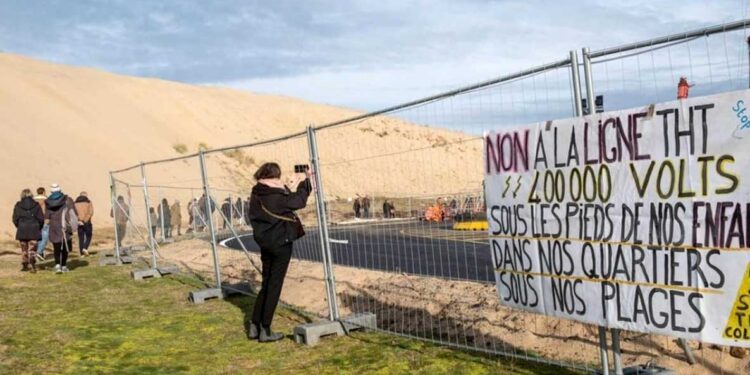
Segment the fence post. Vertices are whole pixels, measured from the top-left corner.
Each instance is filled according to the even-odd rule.
[[[116,264],[121,264],[120,253],[120,243],[121,239],[119,237],[117,222],[117,205],[116,201],[117,199],[116,186],[113,174],[110,171],[109,175],[111,191],[111,201],[112,213],[113,225],[115,232],[115,258]]]
[[[335,321],[339,319],[338,307],[333,270],[331,265],[332,261],[331,257],[329,235],[327,225],[327,215],[325,207],[325,199],[320,171],[319,157],[315,135],[315,131],[312,126],[308,126],[307,132],[310,160],[312,167],[316,198],[317,219],[321,241],[321,248],[324,271],[324,275],[326,282],[326,289],[328,300],[330,321]]]
[[[151,249],[152,254],[151,261],[151,268],[156,270],[157,266],[155,243],[156,242],[152,228],[153,223],[151,222],[150,209],[150,202],[147,185],[147,181],[145,173],[145,166],[143,162],[141,162],[140,167],[144,197],[146,217],[147,226],[148,226],[147,230],[149,234],[149,245]]]
[[[580,81],[577,54],[573,49],[570,52],[571,73],[573,90],[575,112],[576,116],[583,116],[583,111],[581,98]],[[609,375],[608,352],[607,345],[606,330],[603,326],[598,326],[599,345],[602,375]],[[591,80],[590,60],[587,53],[588,49],[583,48],[584,68],[584,73],[587,90],[587,102],[593,103],[593,84]]]
[[[157,267],[156,241],[151,228],[152,224],[149,210],[150,202],[147,185],[147,181],[145,173],[145,164],[141,161],[140,166],[142,185],[144,197],[145,209],[148,237],[147,237],[151,251],[151,266],[149,269],[132,271],[131,274],[134,280],[142,280],[148,278],[160,278],[163,274]],[[135,223],[131,219],[130,221],[136,231],[139,231]],[[172,273],[172,271],[164,270],[164,273]]]
[[[573,104],[576,117],[577,116],[581,116],[583,112],[582,107],[581,94],[579,73],[578,66],[578,60],[576,51],[572,50],[569,52],[570,58],[571,70],[571,74],[573,94]]]
[[[213,221],[212,206],[216,205],[211,196],[208,181],[207,169],[205,163],[204,151],[201,149],[199,152],[199,159],[204,193],[205,195],[206,223],[209,229],[211,237],[211,247],[214,265],[214,270],[216,281],[216,286],[220,291],[222,286],[219,259],[216,247],[216,235]]]
[[[591,59],[589,55],[589,48],[583,48],[582,53],[584,69],[584,78],[586,86],[587,100],[588,114],[590,115],[595,113],[595,99],[591,66]]]
[[[623,375],[623,371],[621,355],[620,344],[620,329],[611,329],[613,358],[614,359],[615,375]]]

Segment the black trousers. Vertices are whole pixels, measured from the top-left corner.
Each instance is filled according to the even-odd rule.
[[[72,248],[72,238],[69,238],[63,242],[53,242],[54,258],[56,265],[66,266],[67,262],[68,255]]]
[[[261,249],[262,273],[262,284],[255,303],[252,318],[252,323],[258,325],[267,326],[271,325],[274,313],[279,301],[284,279],[290,262],[293,246],[291,243],[280,248],[271,250]]]
[[[89,248],[91,242],[93,230],[92,224],[91,222],[87,222],[82,225],[78,225],[79,251],[82,253],[83,250]]]

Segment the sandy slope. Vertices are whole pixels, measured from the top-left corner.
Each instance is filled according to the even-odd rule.
[[[12,208],[22,187],[46,186],[57,181],[69,194],[76,194],[81,190],[88,190],[96,208],[95,223],[104,223],[109,204],[108,171],[134,164],[138,161],[177,156],[174,145],[184,144],[192,154],[202,142],[212,147],[251,142],[303,130],[307,124],[320,124],[354,115],[354,111],[306,102],[288,97],[261,95],[236,90],[196,86],[158,80],[120,76],[96,70],[53,64],[11,54],[0,54],[0,166],[5,177],[0,184],[0,236],[9,236],[14,233],[10,219]],[[466,135],[407,124],[397,120],[380,117],[349,127],[331,130],[319,137],[324,161],[333,165],[325,175],[329,195],[344,197],[360,191],[396,193],[433,193],[439,190],[462,190],[473,188],[480,176],[481,158],[478,143],[450,145]],[[214,175],[239,175],[245,177],[218,180],[212,184],[246,191],[249,185],[248,174],[264,159],[275,158],[288,165],[305,160],[308,151],[304,148],[291,152],[265,149],[247,150],[241,155],[218,155],[209,162]],[[153,180],[165,185],[198,180],[197,162],[154,167],[148,171]],[[432,146],[443,149],[433,152],[372,159],[354,164],[333,164],[345,160]],[[461,169],[467,178],[451,178],[450,169]],[[139,182],[135,173],[122,177],[133,183]],[[378,181],[374,184],[362,185],[364,180]],[[302,138],[294,147],[306,145]]]

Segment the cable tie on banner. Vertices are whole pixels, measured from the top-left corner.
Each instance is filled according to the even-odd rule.
[[[549,131],[551,128],[553,121],[554,120],[548,120],[546,123],[545,127],[545,131]]]
[[[342,244],[349,244],[349,240],[345,240],[329,239],[329,243]]]
[[[654,116],[655,112],[655,104],[650,104],[648,108],[646,119],[650,119]]]

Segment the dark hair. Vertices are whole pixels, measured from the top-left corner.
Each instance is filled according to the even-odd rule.
[[[270,163],[265,163],[260,166],[258,170],[254,173],[253,177],[254,177],[256,181],[262,179],[281,178],[281,170],[278,164],[273,162],[268,162]]]
[[[41,195],[45,194],[45,189],[44,187],[40,187],[36,189],[37,194]]]

